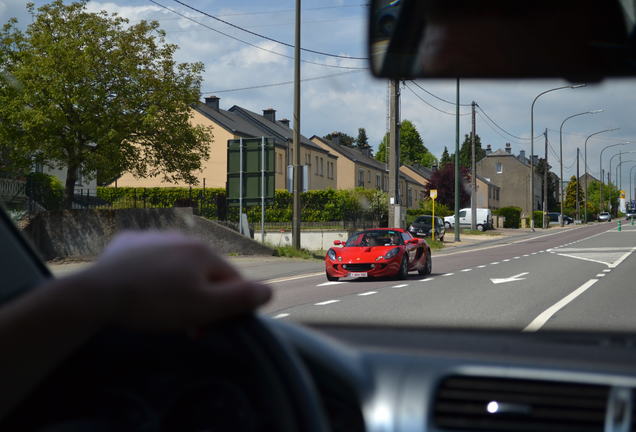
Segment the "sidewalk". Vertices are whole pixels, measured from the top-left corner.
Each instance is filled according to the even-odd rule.
[[[446,231],[444,241],[444,248],[433,252],[434,255],[441,255],[447,252],[451,252],[459,248],[469,248],[473,247],[493,244],[506,243],[524,238],[533,237],[551,233],[561,232],[567,230],[580,228],[585,225],[572,225],[563,227],[557,226],[552,226],[548,229],[537,228],[534,232],[529,228],[518,229],[506,228],[500,228],[490,231],[486,231],[482,234],[468,234],[460,233],[460,243],[455,242],[454,237],[454,233],[451,229]]]

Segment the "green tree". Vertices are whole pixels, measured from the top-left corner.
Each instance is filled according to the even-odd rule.
[[[354,147],[354,145],[355,139],[351,136],[343,132],[335,131],[333,132],[328,134],[323,137],[324,138],[328,140],[335,140],[333,139],[339,140],[339,144],[345,146],[350,147]]]
[[[96,13],[87,12],[86,1],[66,4],[61,0],[37,8],[31,3],[26,6],[33,19],[25,31],[19,30],[15,18],[8,22],[0,34],[0,44],[7,53],[5,68],[22,85],[12,101],[0,100],[0,117],[5,120],[11,136],[37,160],[48,165],[66,169],[65,206],[70,207],[78,174],[94,178],[100,171],[107,177],[115,177],[126,170],[139,177],[162,175],[166,181],[184,181],[195,185],[197,181],[193,174],[209,156],[209,146],[212,136],[208,128],[190,125],[191,105],[199,101],[203,67],[201,63],[177,63],[173,57],[178,46],[165,42],[165,35],[156,21],[130,24],[127,19],[103,11]],[[7,96],[4,89],[0,97]]]
[[[572,176],[569,181],[566,189],[565,196],[565,207],[572,208],[576,208],[576,192],[578,187],[579,200],[579,204],[582,212],[583,212],[583,192],[581,187],[577,180],[576,176]]]
[[[460,162],[460,167],[465,167],[471,170],[472,164],[472,145],[471,138],[470,134],[465,134],[465,138],[460,148],[459,158]],[[486,156],[486,151],[482,149],[481,145],[481,141],[479,135],[475,133],[475,160],[476,162],[480,160]]]
[[[554,176],[549,170],[547,175],[548,183],[548,199],[547,201],[548,211],[556,211],[558,203],[556,196],[558,196],[558,192],[560,187],[558,177]],[[540,186],[541,188],[541,193],[542,201],[543,203],[543,181],[546,164],[545,159],[540,159],[535,168],[538,175],[541,177],[542,181]]]
[[[412,122],[408,120],[403,120],[400,126],[400,159],[402,164],[418,164],[426,167],[430,167],[437,164],[437,158],[424,146],[422,138]],[[386,150],[388,142],[388,134],[386,134],[379,146],[378,151],[376,155],[376,159],[386,163]]]
[[[355,147],[361,150],[370,150],[371,148],[368,142],[368,139],[365,128],[359,128],[358,131],[358,135],[355,141]]]
[[[445,145],[440,161],[440,168],[441,168],[450,163],[453,163],[453,161],[450,156],[447,148]]]

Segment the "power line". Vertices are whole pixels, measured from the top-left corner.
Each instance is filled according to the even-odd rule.
[[[410,82],[417,86],[419,89],[425,92],[431,96],[441,101],[454,106],[456,105],[456,103],[445,99],[438,96],[429,91],[422,87],[415,81],[411,80]],[[458,104],[461,106],[465,107],[469,107],[472,105],[470,104]]]
[[[481,111],[488,120],[499,129],[508,135],[516,139],[525,141],[529,141],[530,139],[531,138],[522,137],[512,134],[502,127],[489,116],[483,109],[479,104],[476,104],[477,108]],[[535,136],[534,139],[540,138],[543,134],[538,134],[540,135]]]
[[[456,116],[456,113],[453,113],[442,110],[436,107],[428,102],[419,95],[409,86],[407,82],[405,82],[405,86],[419,99],[424,103],[430,107],[444,114],[446,114],[452,116]],[[472,113],[460,113],[461,116],[469,115]]]
[[[294,12],[296,9],[280,9],[278,10],[263,11],[253,12],[243,12],[230,14],[218,15],[216,16],[219,17],[245,16],[256,15],[269,15],[279,13],[285,13]],[[369,4],[356,4],[354,5],[341,5],[327,6],[308,8],[304,8],[303,11],[324,10],[329,9],[333,9],[350,8],[365,7]]]
[[[522,146],[527,145],[527,143],[522,143],[518,141],[514,140],[507,136],[503,134],[493,126],[490,122],[486,121],[486,119],[481,112],[477,111],[477,114],[481,116],[484,120],[484,123],[494,132],[503,138],[507,141],[510,141],[515,144]]]
[[[152,3],[181,17],[215,32],[234,40],[266,52],[290,59],[294,60],[294,57],[284,54],[265,48],[259,46],[223,32],[198,21],[171,8],[159,3],[154,0],[148,0]],[[303,63],[316,65],[326,67],[351,70],[366,70],[369,68],[361,67],[351,67],[321,63],[305,60],[301,60]]]
[[[284,82],[274,83],[258,85],[240,88],[229,89],[210,91],[202,92],[202,94],[209,94],[224,93],[264,88],[280,86],[292,84],[295,82],[293,81],[286,81]],[[349,71],[335,74],[301,79],[302,82],[312,81],[334,77],[355,73],[361,71]]]
[[[173,0],[174,2],[208,17],[242,31],[261,38],[267,40],[274,42],[287,47],[294,48],[294,45],[284,42],[278,40],[252,31],[229,22],[189,5],[179,0]],[[303,51],[325,56],[347,59],[358,60],[368,60],[368,57],[357,57],[333,54],[305,48],[299,48]]]

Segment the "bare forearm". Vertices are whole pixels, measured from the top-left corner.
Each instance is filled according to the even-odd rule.
[[[107,322],[108,304],[105,298],[98,298],[98,290],[90,290],[82,276],[76,276],[67,279],[53,280],[0,309],[0,381],[2,385],[0,389],[0,418],[4,417],[20,401],[52,370],[71,354],[74,350],[98,331]]]

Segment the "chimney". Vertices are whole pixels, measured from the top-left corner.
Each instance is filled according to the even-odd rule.
[[[492,153],[492,147],[489,143],[486,147],[486,155],[488,155]]]
[[[219,110],[219,104],[220,98],[216,96],[208,96],[210,97],[205,97],[205,105],[217,111]]]
[[[290,128],[290,120],[288,119],[282,119],[278,122],[280,123],[285,126],[285,127]]]
[[[263,110],[263,116],[268,120],[272,122],[275,122],[276,120],[275,116],[276,112],[277,111],[272,108],[268,108],[268,109]]]
[[[511,154],[511,145],[510,143],[506,143],[505,149],[506,153]]]
[[[525,150],[520,150],[519,155],[519,159],[523,162],[524,162],[525,164],[526,160]]]

